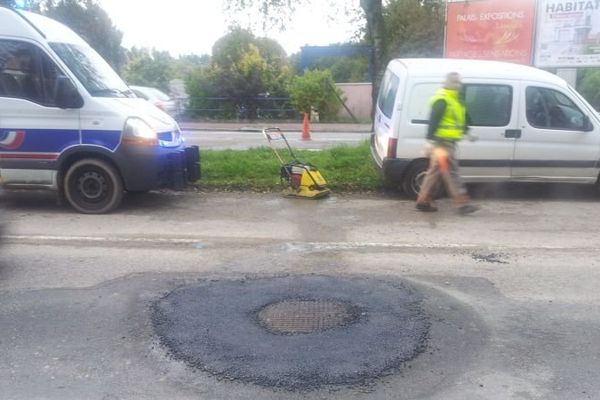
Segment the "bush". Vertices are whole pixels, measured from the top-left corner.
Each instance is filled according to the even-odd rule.
[[[335,117],[340,108],[341,104],[336,96],[341,96],[341,92],[335,86],[330,70],[313,70],[307,71],[301,76],[294,77],[289,89],[290,99],[291,103],[295,110],[301,113],[310,113],[312,107],[317,109],[322,119],[330,119]]]

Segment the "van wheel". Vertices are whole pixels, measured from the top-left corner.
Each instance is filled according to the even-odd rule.
[[[68,170],[65,176],[64,185],[64,189],[65,195],[70,204],[79,212],[87,214],[100,214],[109,212],[116,208],[120,203],[123,197],[123,184],[117,171],[113,166],[106,162],[98,159],[84,159],[74,163]]]
[[[416,199],[418,195],[426,173],[428,168],[428,162],[425,160],[420,160],[410,165],[405,174],[401,186],[403,191],[405,195],[411,199]]]

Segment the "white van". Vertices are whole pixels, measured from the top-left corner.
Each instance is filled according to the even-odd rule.
[[[119,205],[124,191],[142,192],[161,187],[182,187],[188,180],[195,181],[200,176],[198,147],[185,147],[177,124],[172,118],[143,99],[137,98],[103,59],[83,40],[69,28],[53,20],[33,13],[17,11],[0,6],[0,178],[5,188],[48,188],[56,190],[77,210],[84,213],[102,213],[110,211]]]
[[[376,107],[374,130],[371,140],[371,151],[374,161],[389,181],[399,185],[408,196],[414,197],[418,192],[428,163],[423,153],[430,109],[430,99],[443,82],[448,72],[458,72],[463,78],[466,107],[471,119],[470,132],[480,140],[473,142],[461,140],[458,150],[462,176],[466,182],[520,181],[525,182],[563,182],[597,184],[600,170],[600,119],[598,113],[571,87],[562,79],[548,72],[522,65],[490,61],[443,59],[397,59],[390,62],[382,81]]]

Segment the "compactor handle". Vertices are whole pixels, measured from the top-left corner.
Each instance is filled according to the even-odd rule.
[[[268,141],[286,139],[283,133],[280,128],[266,128],[262,130],[262,131]]]

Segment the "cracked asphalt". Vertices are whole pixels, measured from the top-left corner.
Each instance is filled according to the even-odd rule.
[[[600,281],[599,264],[600,230],[593,216],[599,215],[600,203],[589,191],[569,187],[559,192],[486,192],[476,197],[483,211],[465,218],[453,214],[445,201],[436,215],[415,213],[412,203],[390,195],[339,195],[317,202],[281,198],[276,194],[228,193],[158,193],[128,197],[122,209],[109,216],[84,216],[54,204],[51,194],[6,193],[0,201],[7,208],[9,223],[0,254],[0,399],[8,399],[326,399],[599,399],[597,372],[600,362]],[[273,339],[244,312],[287,296],[293,298],[332,298],[358,305],[374,315],[381,306],[381,336],[359,322],[320,333]],[[417,316],[416,347],[403,347],[402,331],[394,342],[394,330],[400,329],[399,315]],[[182,341],[195,359],[181,357],[164,339],[166,334],[187,333],[198,341]],[[185,294],[189,312],[169,313],[177,294]],[[224,329],[202,337],[199,325]],[[256,355],[277,357],[278,364],[262,363]],[[304,347],[293,347],[289,341],[300,338]],[[258,285],[241,291],[240,281]],[[408,315],[402,313],[402,304],[410,304]],[[226,309],[238,310],[237,321]],[[156,310],[164,311],[157,325]],[[413,355],[403,359],[393,354]]]

